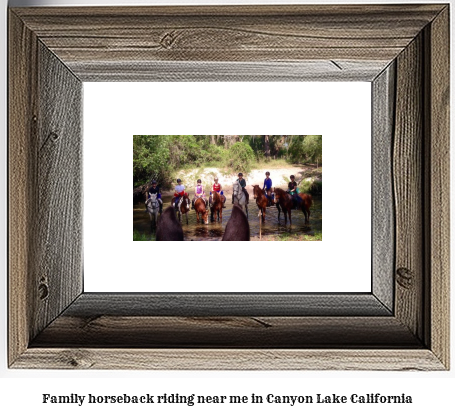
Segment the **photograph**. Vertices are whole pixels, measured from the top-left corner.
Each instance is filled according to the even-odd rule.
[[[133,135],[133,241],[322,241],[322,135]]]

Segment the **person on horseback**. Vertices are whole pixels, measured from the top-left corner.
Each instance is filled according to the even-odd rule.
[[[203,198],[202,199],[207,207],[207,202],[205,193],[204,188],[201,183],[202,183],[200,178],[197,181],[197,185],[195,189],[195,193],[193,198],[192,201],[192,207],[193,211],[195,208],[194,203],[195,205],[195,201],[199,198]]]
[[[151,199],[150,198],[152,194],[157,194],[157,199],[159,203],[159,211],[160,215],[162,213],[163,201],[162,202],[160,191],[156,181],[152,179],[152,183],[150,188],[148,189],[147,194],[147,199]]]
[[[296,209],[298,205],[299,201],[301,201],[301,199],[298,194],[298,186],[296,181],[295,180],[295,176],[293,175],[290,176],[290,181],[288,184],[288,192],[292,197],[294,204],[294,209]]]
[[[272,206],[273,202],[272,189],[272,181],[270,178],[270,172],[267,171],[265,174],[266,175],[266,179],[264,180],[264,184],[262,190],[264,191],[265,189],[265,193],[268,200],[269,201],[268,206]]]
[[[178,207],[179,202],[180,198],[184,196],[185,194],[185,187],[182,183],[181,179],[177,179],[177,185],[175,188],[174,196],[175,198],[173,203],[173,207],[176,208]]]
[[[212,199],[211,194],[215,192],[221,195],[221,198],[223,202],[223,208],[227,208],[225,206],[226,197],[224,195],[221,184],[218,183],[218,179],[216,176],[214,179],[214,183],[210,192],[210,196],[209,201],[210,205],[212,203]]]
[[[246,204],[250,203],[249,202],[249,195],[247,191],[246,190],[246,182],[244,178],[242,173],[239,173],[238,176],[237,183],[238,181],[246,198]],[[234,205],[234,194],[232,197],[232,202]]]

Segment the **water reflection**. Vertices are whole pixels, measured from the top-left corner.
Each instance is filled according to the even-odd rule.
[[[272,235],[277,235],[292,231],[292,233],[298,233],[311,235],[322,230],[322,197],[315,197],[313,200],[309,225],[305,225],[303,212],[294,210],[292,212],[292,219],[293,223],[291,229],[289,222],[285,225],[283,211],[278,221],[278,210],[274,207],[266,209],[266,222],[262,224],[261,231],[263,236]],[[223,208],[223,219],[221,224],[217,222],[210,222],[210,215],[209,217],[209,225],[197,223],[195,211],[191,210],[188,214],[188,226],[185,217],[182,217],[182,224],[185,240],[194,241],[206,240],[208,241],[221,239],[226,225],[231,215],[232,209],[229,199],[224,210]],[[148,236],[154,235],[155,229],[151,225],[148,213],[147,214],[144,204],[133,205],[133,230],[137,231]],[[254,200],[251,200],[249,206],[249,219],[251,238],[258,237],[260,229],[258,210]],[[164,208],[170,205],[171,197],[163,197]]]

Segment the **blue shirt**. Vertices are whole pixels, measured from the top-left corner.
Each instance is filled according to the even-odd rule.
[[[272,180],[270,178],[266,178],[264,181],[263,191],[265,187],[267,190],[271,189],[272,185]]]

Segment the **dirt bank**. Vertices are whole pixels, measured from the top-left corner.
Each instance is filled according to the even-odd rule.
[[[297,184],[304,180],[314,180],[312,179],[322,180],[322,168],[315,165],[309,165],[295,164],[293,165],[285,166],[278,168],[270,168],[253,170],[249,173],[244,173],[244,177],[247,183],[247,190],[251,193],[253,185],[260,185],[262,188],[265,177],[265,171],[269,171],[272,182],[274,187],[286,188],[289,180],[289,177],[292,173],[296,178]],[[200,168],[202,169],[180,170],[177,174],[191,195],[196,185],[197,179],[201,179],[207,193],[213,183],[214,177],[218,177],[219,181],[223,189],[226,194],[232,194],[232,185],[237,178],[237,174],[233,174],[217,168]],[[166,195],[172,194],[173,190],[162,192]]]

